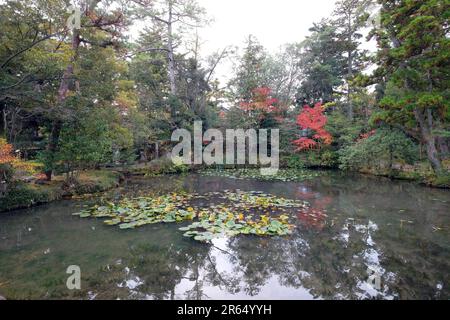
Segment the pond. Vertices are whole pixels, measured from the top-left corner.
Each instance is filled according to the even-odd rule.
[[[324,172],[319,176],[300,182],[274,181],[260,181],[256,179],[233,179],[222,176],[193,174],[182,176],[135,178],[128,181],[120,188],[100,196],[116,202],[125,197],[178,192],[195,192],[199,194],[226,190],[259,191],[284,198],[309,202],[309,207],[290,212],[290,222],[295,225],[291,235],[279,237],[258,237],[254,235],[215,238],[210,245],[185,237],[179,229],[182,224],[152,224],[129,230],[107,225],[100,219],[82,219],[72,214],[101,201],[99,197],[57,202],[47,205],[0,215],[0,295],[10,299],[298,299],[450,299],[450,267],[450,191],[433,189],[405,182],[334,172]],[[81,290],[67,290],[67,267],[75,264],[81,268]]]

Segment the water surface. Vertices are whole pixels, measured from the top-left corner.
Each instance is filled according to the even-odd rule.
[[[104,225],[101,220],[81,219],[70,215],[86,206],[100,201],[100,199],[62,201],[30,209],[0,215],[0,295],[13,299],[240,299],[450,299],[450,239],[450,191],[428,188],[404,182],[331,172],[327,172],[322,176],[303,182],[274,182],[193,175],[134,179],[104,197],[115,199],[143,194],[187,191],[201,193],[226,190],[261,191],[287,198],[304,200],[310,203],[310,209],[293,213],[291,221],[297,226],[291,236],[274,238],[247,236],[215,240],[213,245],[202,244],[184,237],[177,224],[161,224],[147,226],[133,230],[124,230]],[[65,285],[67,277],[66,270],[69,265],[81,266],[82,290],[69,291]]]

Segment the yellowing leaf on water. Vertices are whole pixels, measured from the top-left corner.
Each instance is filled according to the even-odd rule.
[[[288,224],[288,214],[280,215],[283,208],[303,208],[307,205],[303,201],[284,199],[260,192],[245,192],[237,189],[236,192],[227,191],[223,192],[212,192],[201,195],[184,193],[179,195],[144,196],[132,199],[124,199],[115,204],[109,203],[103,206],[98,205],[78,213],[81,217],[108,218],[105,223],[109,225],[117,225],[122,229],[130,229],[156,223],[171,223],[196,220],[180,231],[187,231],[184,235],[191,238],[195,237],[198,241],[207,242],[217,236],[235,236],[241,234],[253,234],[261,236],[284,236],[291,233],[290,231],[294,226]],[[192,206],[191,201],[197,199],[208,199],[213,196],[222,199],[222,203],[211,203],[205,207]],[[252,214],[256,211],[260,213],[254,218]],[[244,221],[245,223],[236,223],[236,221]],[[278,213],[279,218],[273,217]]]

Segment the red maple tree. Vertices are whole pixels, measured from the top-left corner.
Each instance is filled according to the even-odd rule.
[[[6,164],[11,163],[16,160],[16,156],[15,158],[13,154],[13,149],[12,145],[7,143],[5,139],[0,139],[0,164]]]
[[[327,145],[331,144],[332,140],[332,136],[329,132],[325,130],[325,126],[327,123],[327,118],[324,114],[324,108],[321,103],[318,103],[312,108],[306,105],[303,109],[301,113],[297,118],[297,123],[301,128],[309,133],[308,136],[305,136],[293,141],[293,144],[297,146],[297,151],[300,151],[317,148],[323,144]]]
[[[274,112],[278,110],[275,106],[279,101],[275,98],[271,98],[271,89],[266,87],[261,87],[253,90],[251,99],[248,101],[244,101],[240,103],[240,108],[243,110],[248,112],[253,111],[260,111],[266,113],[270,113]]]

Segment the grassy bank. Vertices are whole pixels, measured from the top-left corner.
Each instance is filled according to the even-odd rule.
[[[36,205],[47,203],[67,197],[78,195],[91,194],[108,190],[117,187],[121,179],[121,174],[114,171],[98,170],[80,172],[77,178],[77,182],[70,185],[66,184],[64,179],[61,175],[56,177],[50,182],[39,181],[34,183],[17,182],[8,192],[5,197],[0,199],[0,212],[8,211],[17,209],[26,208]]]
[[[423,161],[412,164],[408,164],[397,162],[390,165],[384,161],[379,162],[378,165],[359,165],[345,169],[340,167],[338,158],[336,154],[331,156],[325,152],[321,154],[312,152],[307,154],[282,156],[280,164],[282,168],[297,169],[325,169],[346,170],[363,174],[390,178],[396,180],[402,180],[409,181],[435,188],[450,188],[450,160],[443,160],[443,170],[442,174],[436,175],[427,161]]]
[[[145,176],[149,177],[170,174],[182,174],[191,171],[194,167],[181,164],[175,165],[170,158],[165,157],[157,160],[154,160],[148,163],[137,164],[125,167],[118,170],[125,175],[130,176]]]
[[[378,176],[386,177],[391,179],[411,181],[431,187],[438,188],[450,188],[450,173],[443,173],[439,175],[434,174],[431,170],[423,166],[417,166],[410,168],[399,168],[392,170],[385,170],[370,168],[366,168],[358,170],[360,173],[373,175]]]

